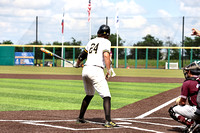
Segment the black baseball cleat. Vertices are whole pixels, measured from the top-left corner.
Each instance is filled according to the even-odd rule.
[[[80,123],[88,123],[84,118],[80,119],[81,118],[77,118],[76,122],[77,124]]]
[[[109,121],[111,122],[107,121],[102,125],[107,128],[119,127],[115,122],[111,121]]]

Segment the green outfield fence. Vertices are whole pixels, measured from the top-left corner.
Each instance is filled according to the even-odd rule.
[[[118,59],[119,61],[119,67],[130,68],[143,68],[147,69],[148,68],[156,68],[154,69],[165,68],[162,66],[165,66],[164,63],[167,63],[167,68],[165,69],[169,69],[170,65],[170,63],[174,62],[178,62],[178,69],[182,69],[181,68],[189,63],[193,62],[195,60],[199,60],[197,59],[193,59],[193,51],[195,50],[199,50],[200,48],[200,47],[151,47],[145,46],[141,47],[127,46],[113,46],[110,48],[114,49],[114,58],[113,65],[115,69],[116,67],[116,61],[117,63],[116,54],[117,48],[120,49],[124,49],[124,59]],[[65,59],[66,55],[66,49],[71,49],[73,55],[72,59],[66,59],[75,62],[76,58],[75,49],[82,49],[86,46],[62,46],[58,45],[54,46],[50,45],[7,45],[1,44],[0,47],[0,51],[4,48],[5,50],[5,47],[14,47],[15,49],[19,47],[21,48],[21,52],[26,52],[26,49],[29,48],[29,53],[31,48],[31,50],[35,56],[36,50],[36,48],[46,48],[48,51],[48,48],[51,48],[53,53],[56,53],[56,48],[63,48],[63,56]],[[151,49],[156,49],[157,52],[155,53],[157,58],[153,60],[154,61],[148,59],[149,53],[147,52]],[[173,49],[177,49],[178,51],[178,55],[176,60],[170,60],[171,55],[169,51]],[[159,59],[159,52],[160,50],[164,50],[167,51],[166,59],[162,60]],[[145,56],[145,59],[138,59],[138,51],[142,49],[146,51],[144,54]],[[40,52],[41,52],[41,53],[42,57],[38,58],[37,56],[37,59],[41,61],[44,64],[41,66],[44,66],[45,58],[45,53],[43,53],[41,51],[37,50],[37,52]],[[190,50],[190,57],[187,57],[183,56],[183,51],[187,49],[188,50]],[[134,58],[130,57],[128,53],[131,49],[135,49],[135,51]],[[55,63],[54,65],[56,58],[54,57],[52,57],[53,67],[55,67]],[[0,60],[5,60],[7,59],[3,57],[5,56],[0,56]],[[151,62],[154,62],[152,66]],[[143,62],[143,64],[141,63],[140,65],[140,62]]]

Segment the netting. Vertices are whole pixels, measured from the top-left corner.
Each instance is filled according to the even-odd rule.
[[[150,18],[146,18],[139,16],[131,16],[133,17],[127,16],[129,17],[119,17],[120,24],[118,29],[119,35],[125,42],[124,45],[127,46],[131,46],[140,41],[142,41],[142,38],[149,34],[165,42],[170,40],[178,45],[176,46],[182,46],[183,17],[154,18],[148,17]],[[56,41],[62,42],[62,31],[61,33],[62,28],[61,23],[62,19],[53,16],[51,17],[44,17],[38,16],[38,40],[45,44],[52,43]],[[65,17],[64,38],[64,42],[70,42],[72,39],[72,37],[78,41],[82,41],[82,45],[86,45],[89,39],[89,23],[87,19],[81,17],[77,18],[73,18],[68,16]],[[33,19],[26,31],[23,34],[17,42],[17,44],[27,44],[36,40],[36,20]],[[194,27],[198,29],[200,24],[199,22],[199,18],[195,17],[184,17],[184,36],[188,36],[191,37],[191,29]],[[91,20],[91,35],[95,35],[100,25],[106,23],[106,17],[92,17]],[[111,16],[108,20],[108,24],[111,29],[111,34],[115,34],[117,30],[115,27],[115,18]]]

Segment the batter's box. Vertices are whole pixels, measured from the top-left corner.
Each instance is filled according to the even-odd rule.
[[[38,126],[42,126],[54,128],[61,129],[76,131],[87,130],[103,130],[103,129],[107,130],[112,129],[110,128],[106,128],[102,126],[103,123],[90,121],[87,123],[82,124],[84,123],[77,124],[76,121],[77,120],[45,120],[47,121],[43,120],[45,121],[25,121],[20,123],[27,124]],[[113,129],[117,129],[118,128],[111,128]],[[122,127],[117,127],[120,128]]]
[[[138,118],[140,119],[136,118],[116,118],[113,120],[119,120],[117,121],[132,123],[132,124],[136,123],[138,125],[143,125],[141,126],[148,125],[157,126],[170,127],[185,128],[185,126],[176,125],[177,123],[177,121],[175,125],[175,121],[173,119],[165,117],[147,117],[143,118]],[[172,122],[172,125],[166,124],[169,123],[169,120],[171,124]]]

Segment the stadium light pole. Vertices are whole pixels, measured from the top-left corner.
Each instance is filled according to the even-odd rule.
[[[38,45],[38,16],[36,16],[36,45]],[[35,52],[36,64],[37,66],[37,57],[38,59],[37,54],[38,53],[37,50],[38,48],[36,46]]]
[[[116,68],[118,68],[118,45],[119,41],[118,43],[119,39],[119,35],[118,31],[119,25],[119,21],[118,8],[117,9],[117,10],[115,18],[115,25],[117,34],[116,43],[117,48],[116,49]]]
[[[182,24],[182,46],[183,47],[184,47],[184,15],[182,21],[183,21]],[[184,53],[182,48],[182,68],[183,66],[183,60],[184,56],[183,55]]]
[[[106,17],[106,25],[108,25],[108,17]]]

